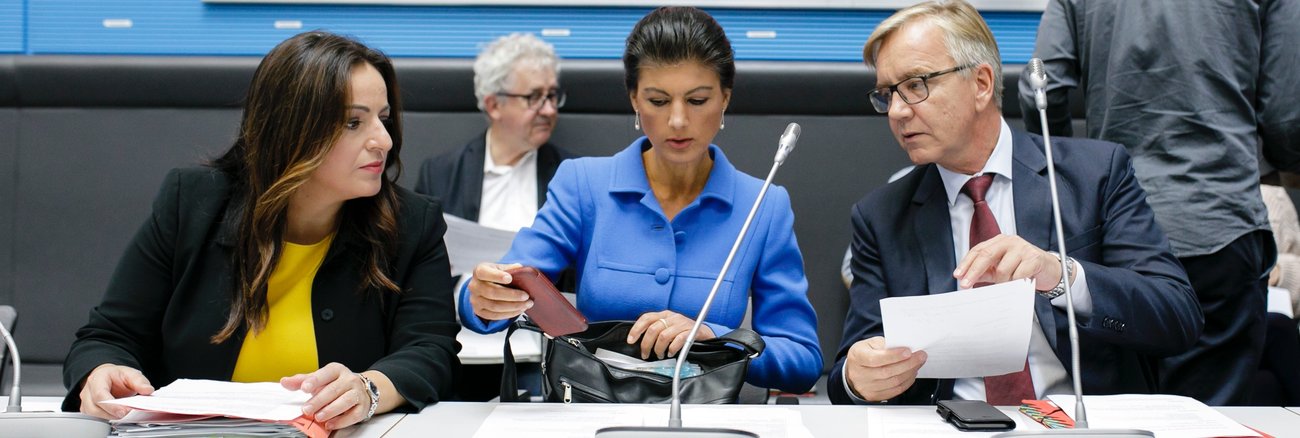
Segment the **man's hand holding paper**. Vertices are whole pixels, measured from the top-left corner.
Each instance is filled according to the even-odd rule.
[[[916,373],[918,378],[958,378],[1002,375],[1022,369],[1028,351],[1031,325],[1033,321],[1033,282],[1024,279],[962,291],[932,295],[887,298],[880,302],[887,348],[901,347],[914,351],[924,350],[928,358]]]

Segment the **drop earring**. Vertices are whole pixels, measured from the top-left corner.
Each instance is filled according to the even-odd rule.
[[[725,130],[725,114],[724,114],[721,119],[720,126],[720,130]]]
[[[636,112],[634,116],[634,127],[637,131],[641,129],[641,122],[639,116],[639,112]]]

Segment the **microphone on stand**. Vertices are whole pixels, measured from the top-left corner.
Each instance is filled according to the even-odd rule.
[[[52,436],[69,437],[90,437],[101,438],[108,435],[110,427],[106,420],[78,413],[58,412],[22,412],[21,403],[21,361],[14,339],[4,324],[0,324],[0,335],[8,349],[14,371],[12,384],[7,407],[0,415],[0,435],[19,437]]]
[[[1064,294],[1068,319],[1071,352],[1072,380],[1075,397],[1075,412],[1073,417],[1075,424],[1074,429],[1053,429],[1033,431],[1005,432],[994,436],[994,438],[1036,436],[1105,437],[1155,437],[1153,432],[1134,429],[1089,429],[1082,393],[1079,342],[1071,289],[1071,282],[1068,276],[1067,260],[1059,197],[1057,189],[1055,167],[1046,111],[1047,107],[1046,90],[1047,80],[1041,59],[1032,57],[1027,67],[1028,79],[1035,96],[1035,101],[1042,127],[1054,224],[1062,275],[1067,277],[1064,282]]]
[[[683,365],[696,339],[698,331],[706,317],[715,296],[754,218],[777,171],[794,148],[801,133],[801,126],[796,123],[790,123],[780,137],[778,150],[772,167],[712,287],[678,356],[674,370],[669,422],[668,427],[658,427],[646,426],[636,427],[618,426],[599,429],[595,434],[596,438],[664,438],[684,437],[707,438],[758,438],[756,434],[740,430],[721,428],[686,428],[681,425],[680,378]]]

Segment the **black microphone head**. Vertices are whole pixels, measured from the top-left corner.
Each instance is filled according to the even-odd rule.
[[[1045,89],[1047,83],[1047,79],[1042,60],[1038,58],[1032,58],[1027,66],[1028,74],[1028,79],[1032,89],[1035,90]]]

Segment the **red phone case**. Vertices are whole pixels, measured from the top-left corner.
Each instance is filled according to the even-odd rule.
[[[541,328],[545,333],[553,337],[566,335],[584,331],[588,328],[587,320],[554,286],[548,278],[535,268],[526,266],[507,270],[512,278],[511,286],[522,290],[529,294],[534,302],[534,306],[525,312],[531,321]]]

